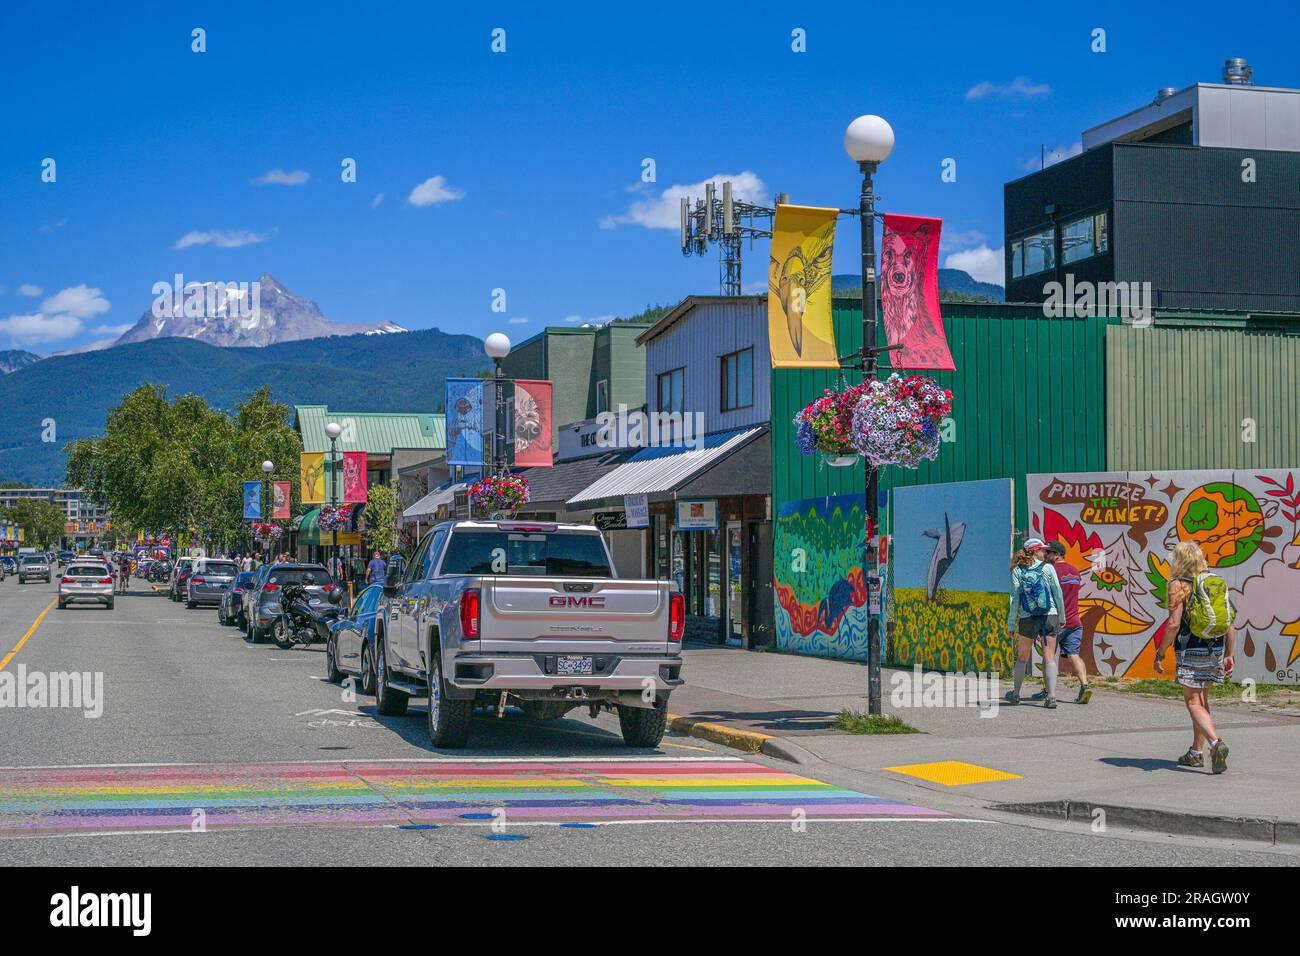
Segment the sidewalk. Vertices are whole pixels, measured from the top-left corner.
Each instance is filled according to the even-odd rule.
[[[891,699],[893,668],[882,672],[883,712],[897,715],[922,733],[897,735],[850,735],[833,730],[836,715],[843,709],[867,711],[867,668],[857,663],[689,644],[684,651],[686,685],[673,693],[669,708],[676,729],[748,750],[874,777],[880,792],[945,809],[1030,813],[1091,823],[1094,807],[1105,807],[1109,825],[1255,840],[1300,847],[1300,715],[1237,702],[1211,704],[1216,725],[1231,751],[1229,772],[1219,776],[1178,767],[1175,760],[1191,743],[1190,724],[1182,702],[1098,689],[1088,705],[1073,704],[1074,690],[1062,687],[1058,709],[1048,710],[1035,703],[999,707],[989,717],[978,707],[894,707]],[[1015,777],[948,785],[888,769],[953,760]]]

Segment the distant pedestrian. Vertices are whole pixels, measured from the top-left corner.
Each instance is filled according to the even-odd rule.
[[[247,572],[252,572],[254,563],[251,553],[246,553],[243,557],[241,564],[242,571]]]
[[[343,567],[343,562],[339,555],[335,552],[329,560],[328,569],[333,580],[337,582],[342,581]]]
[[[1034,644],[1056,635],[1064,601],[1054,567],[1045,560],[1047,553],[1045,542],[1038,538],[1030,538],[1014,558],[1011,569],[1012,578],[1007,629],[1008,636],[1018,639],[1017,654],[1013,669],[1014,689],[1006,694],[1007,704],[1018,705],[1021,701],[1020,691],[1027,672],[1031,666]],[[1053,686],[1049,686],[1042,705],[1049,709],[1056,708]],[[1054,685],[1055,667],[1050,671]]]
[[[1182,687],[1185,702],[1193,727],[1192,747],[1176,761],[1180,766],[1204,767],[1205,748],[1209,749],[1212,772],[1221,775],[1227,768],[1228,747],[1218,736],[1209,712],[1208,687],[1222,683],[1234,670],[1235,628],[1233,622],[1235,612],[1227,595],[1227,585],[1224,579],[1208,570],[1206,559],[1198,543],[1184,540],[1175,547],[1171,556],[1167,596],[1168,616],[1155,645],[1155,671],[1164,674],[1161,646],[1170,635],[1174,635],[1176,662],[1175,682]]]
[[[371,584],[382,583],[386,574],[387,566],[381,555],[380,551],[374,550],[372,560],[368,563],[367,580],[367,584]]]
[[[1048,559],[1056,573],[1063,597],[1063,611],[1061,629],[1057,638],[1047,638],[1045,657],[1051,672],[1051,683],[1042,693],[1042,697],[1055,696],[1055,690],[1058,653],[1066,655],[1080,684],[1076,704],[1087,704],[1091,697],[1086,666],[1080,654],[1083,630],[1078,608],[1078,597],[1082,582],[1081,573],[1065,559],[1065,547],[1059,540],[1047,544]]]

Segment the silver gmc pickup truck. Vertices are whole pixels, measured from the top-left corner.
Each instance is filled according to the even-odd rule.
[[[500,712],[511,702],[537,720],[552,720],[585,705],[593,718],[604,708],[617,712],[627,746],[657,747],[665,730],[669,694],[682,683],[680,649],[685,620],[683,599],[672,581],[618,579],[602,535],[591,525],[520,521],[455,521],[437,525],[424,537],[408,563],[388,569],[380,615],[376,615],[375,685],[378,711],[389,716],[404,714],[410,697],[428,697],[428,731],[435,747],[456,748],[467,744],[473,708],[487,704]]]

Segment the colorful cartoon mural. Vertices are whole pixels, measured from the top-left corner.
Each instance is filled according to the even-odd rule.
[[[862,565],[863,557],[864,509],[862,495],[846,495],[782,503],[774,526],[774,574],[776,642],[780,651],[866,661],[868,654],[866,594]]]
[[[1260,470],[1256,471],[1179,471],[1030,475],[1026,484],[1034,533],[1065,543],[1067,560],[1083,573],[1079,610],[1085,633],[1082,654],[1090,672],[1105,676],[1160,677],[1154,670],[1154,642],[1165,626],[1169,551],[1182,540],[1199,542],[1213,571],[1227,580],[1237,612],[1237,667],[1234,678],[1270,683],[1300,684],[1300,474],[1300,470]],[[1172,644],[1166,644],[1167,672],[1172,673]]]
[[[892,626],[886,660],[890,665],[960,672],[1009,673],[1013,659],[1012,643],[1006,634],[1012,518],[1012,480],[998,479],[895,488],[892,503],[891,571],[893,580]]]

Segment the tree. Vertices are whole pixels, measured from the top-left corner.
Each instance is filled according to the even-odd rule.
[[[365,512],[366,535],[372,549],[376,549],[385,554],[390,554],[396,549],[397,531],[398,499],[393,486],[377,485],[367,489],[367,501]]]
[[[15,524],[24,531],[24,544],[46,549],[59,545],[65,532],[66,520],[64,512],[49,501],[36,498],[22,498],[14,505],[2,510],[5,520]]]

